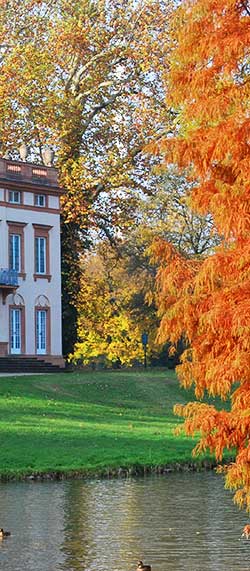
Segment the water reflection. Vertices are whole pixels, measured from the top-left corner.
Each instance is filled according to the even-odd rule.
[[[250,571],[250,541],[240,540],[241,529],[246,522],[246,516],[234,506],[229,493],[224,491],[222,479],[212,473],[190,474],[184,473],[130,480],[46,483],[13,483],[0,485],[0,525],[11,530],[13,535],[0,543],[0,569],[6,571],[101,571],[133,571],[139,558],[151,563],[153,571]]]

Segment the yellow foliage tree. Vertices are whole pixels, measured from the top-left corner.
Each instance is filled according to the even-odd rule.
[[[71,357],[73,361],[93,364],[100,363],[107,366],[129,366],[143,361],[143,351],[141,343],[141,333],[140,324],[136,322],[129,308],[129,302],[135,290],[124,271],[121,261],[106,243],[99,247],[99,252],[86,255],[82,262],[82,272],[81,287],[78,299],[78,336],[79,340],[76,344],[74,353]]]

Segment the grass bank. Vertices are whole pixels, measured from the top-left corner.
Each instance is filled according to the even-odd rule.
[[[88,372],[18,377],[0,377],[0,477],[5,479],[14,477],[19,478],[33,474],[76,475],[81,473],[87,475],[112,474],[120,470],[120,474],[130,468],[131,472],[153,467],[172,466],[193,462],[191,451],[195,442],[183,436],[174,436],[173,431],[180,421],[173,414],[173,405],[178,402],[186,402],[193,399],[193,395],[181,389],[173,371],[147,371]]]

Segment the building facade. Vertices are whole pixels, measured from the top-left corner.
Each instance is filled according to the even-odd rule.
[[[60,226],[60,197],[61,191],[58,185],[56,168],[36,165],[30,163],[0,158],[0,359],[9,355],[30,356],[40,359],[46,359],[53,364],[64,365],[62,354],[61,310]]]

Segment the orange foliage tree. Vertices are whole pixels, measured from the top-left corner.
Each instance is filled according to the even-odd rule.
[[[158,241],[154,249],[161,265],[158,275],[159,306],[162,318],[159,334],[160,341],[170,339],[174,345],[181,336],[185,337],[187,346],[177,372],[183,385],[188,388],[194,383],[197,402],[182,406],[176,406],[176,412],[185,418],[184,427],[188,434],[200,433],[200,439],[195,452],[210,450],[220,462],[226,449],[235,451],[235,461],[226,467],[226,487],[234,489],[236,503],[250,511],[250,216],[250,184],[249,171],[250,149],[250,110],[249,106],[250,86],[250,4],[248,0],[185,0],[176,11],[172,23],[173,48],[170,71],[166,76],[170,104],[176,113],[176,131],[173,136],[163,138],[151,146],[154,152],[163,154],[166,163],[176,163],[182,168],[190,168],[190,178],[196,182],[191,195],[191,207],[200,214],[211,214],[222,242],[209,256],[202,258],[183,256],[166,242]],[[219,409],[202,401],[205,394],[231,400],[230,409]]]

